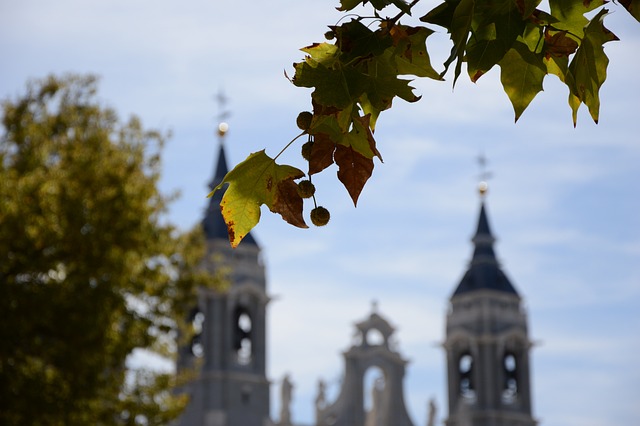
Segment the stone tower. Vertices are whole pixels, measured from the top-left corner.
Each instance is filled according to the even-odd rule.
[[[521,299],[516,290],[500,267],[493,249],[494,239],[490,230],[484,199],[482,199],[476,234],[473,238],[474,252],[469,266],[450,299],[450,307],[446,321],[446,340],[444,344],[447,358],[448,398],[449,417],[446,421],[446,426],[534,426],[537,422],[532,418],[529,352],[532,345],[528,337],[527,315],[521,304]],[[484,197],[485,186],[481,192]]]
[[[226,226],[219,207],[224,191],[218,191],[209,201],[202,225],[206,239],[207,252],[203,267],[213,274],[223,273],[228,278],[228,289],[224,291],[200,288],[197,306],[190,317],[198,333],[189,346],[181,349],[178,361],[178,370],[198,365],[198,376],[186,387],[191,401],[179,421],[181,426],[269,426],[270,384],[266,376],[266,308],[269,301],[266,291],[265,271],[260,256],[260,248],[250,233],[235,250],[230,247]],[[227,125],[220,125],[220,144],[218,158],[210,188],[214,188],[228,172],[223,143]]]
[[[316,426],[413,426],[406,409],[403,390],[403,381],[407,362],[394,348],[392,337],[395,330],[384,318],[377,313],[374,305],[373,311],[367,319],[356,324],[355,340],[351,348],[344,353],[345,371],[341,389],[337,400],[331,404],[325,403],[324,386],[320,381],[318,396],[316,400]],[[381,373],[376,379],[372,389],[365,389],[365,375],[373,368],[378,369]],[[370,408],[365,409],[365,393],[368,391],[372,393],[372,403]]]

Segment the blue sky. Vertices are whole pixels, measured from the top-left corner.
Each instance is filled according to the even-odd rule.
[[[269,376],[276,382],[289,372],[295,385],[293,415],[295,421],[311,423],[316,381],[322,376],[335,386],[343,369],[340,353],[350,345],[354,322],[366,317],[375,298],[381,311],[396,328],[401,353],[410,360],[404,390],[414,424],[425,424],[427,399],[436,397],[441,421],[446,415],[443,339],[447,300],[462,275],[472,252],[470,241],[479,211],[477,154],[485,153],[492,176],[486,204],[502,265],[525,300],[529,315],[531,337],[537,344],[532,353],[534,414],[546,426],[634,425],[640,418],[640,371],[637,360],[640,350],[640,143],[638,132],[640,85],[637,72],[640,61],[640,26],[615,5],[607,24],[623,41],[606,45],[611,64],[601,94],[600,124],[596,126],[582,107],[577,129],[573,129],[566,90],[552,77],[516,125],[507,96],[500,90],[498,69],[491,72],[474,85],[461,78],[453,92],[449,82],[417,81],[414,85],[423,98],[418,104],[397,103],[379,119],[376,135],[385,163],[376,163],[374,176],[362,193],[357,210],[330,170],[325,178],[317,179],[319,202],[332,211],[331,223],[323,229],[298,230],[265,211],[255,234],[263,249],[273,299],[269,313]],[[273,156],[296,134],[295,119],[298,112],[310,108],[308,90],[293,87],[282,74],[303,57],[298,49],[321,39],[327,25],[337,22],[336,1],[286,0],[239,2],[184,0],[86,2],[79,0],[47,1],[0,2],[0,98],[14,97],[23,91],[26,79],[64,72],[94,73],[101,76],[100,97],[124,118],[133,113],[141,117],[145,126],[173,132],[164,154],[163,191],[179,190],[183,196],[172,206],[169,219],[186,230],[201,218],[217,149],[215,94],[222,88],[229,98],[228,161],[235,163],[263,147]],[[434,65],[446,57],[445,43],[434,44]],[[284,156],[302,167],[297,148]],[[274,416],[278,414],[278,388],[273,386]],[[431,36],[445,42],[445,33]]]

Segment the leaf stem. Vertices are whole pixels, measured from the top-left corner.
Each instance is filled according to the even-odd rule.
[[[285,150],[289,148],[296,140],[308,132],[304,131],[302,132],[291,140],[274,158],[273,161],[275,162],[280,155],[284,153]]]
[[[358,22],[359,21],[365,19],[369,19],[369,17],[367,17],[361,16],[355,13],[350,13],[343,15],[335,24],[335,26],[338,26],[342,20],[347,18],[350,17],[357,17]]]

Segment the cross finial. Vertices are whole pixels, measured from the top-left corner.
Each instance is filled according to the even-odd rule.
[[[488,189],[488,185],[487,180],[492,177],[492,173],[487,170],[487,160],[483,152],[477,158],[478,164],[480,169],[478,189],[481,197],[484,197]]]

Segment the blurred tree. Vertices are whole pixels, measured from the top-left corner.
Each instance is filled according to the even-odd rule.
[[[127,359],[137,347],[166,357],[175,352],[175,340],[196,286],[203,283],[204,274],[195,267],[204,252],[201,231],[180,235],[162,219],[168,199],[158,192],[160,151],[165,137],[158,132],[144,130],[136,117],[122,124],[113,110],[101,106],[96,97],[96,78],[69,76],[62,78],[51,77],[29,84],[25,96],[2,103],[2,133],[0,137],[0,372],[0,425],[166,424],[179,414],[186,401],[171,391],[175,379],[171,372],[128,368]]]

